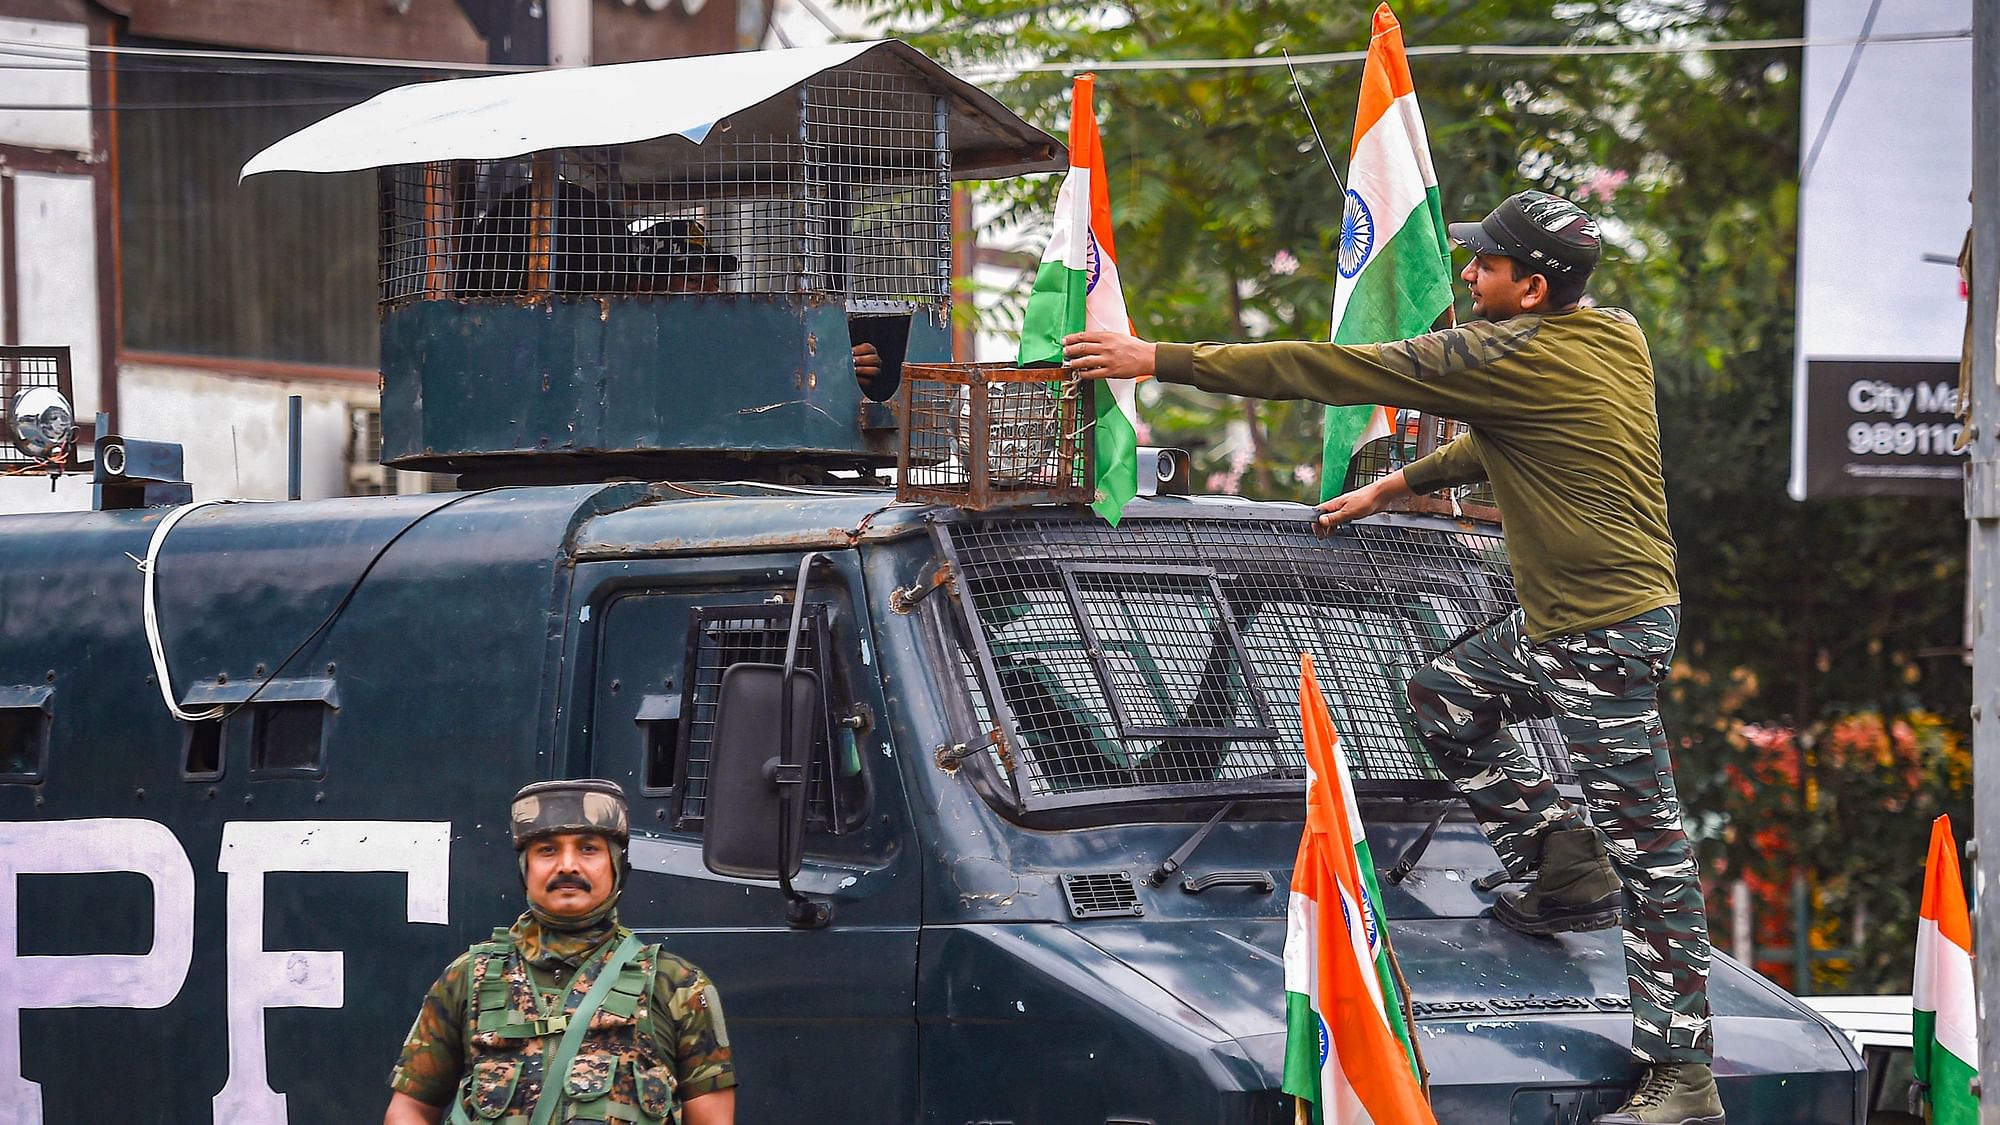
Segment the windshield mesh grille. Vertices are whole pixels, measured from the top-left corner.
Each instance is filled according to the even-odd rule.
[[[1357,783],[1376,785],[1442,780],[1415,737],[1403,688],[1408,677],[1461,637],[1516,608],[1501,537],[1441,520],[1403,518],[1371,522],[1320,540],[1305,519],[1128,519],[1116,530],[1089,518],[1041,515],[965,518],[940,522],[937,534],[958,578],[966,650],[960,653],[977,716],[997,727],[1010,752],[995,747],[992,761],[1025,807],[1049,807],[1108,799],[1295,789],[1304,772],[1297,698],[1300,652],[1311,653]],[[1513,724],[1514,735],[1563,782],[1573,778],[1551,723],[1539,720]]]

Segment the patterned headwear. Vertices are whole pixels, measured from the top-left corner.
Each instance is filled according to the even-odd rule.
[[[626,801],[622,788],[616,782],[600,779],[538,781],[523,788],[514,797],[511,808],[512,838],[517,851],[536,838],[561,833],[595,833],[607,837],[622,849],[629,841],[629,825]]]
[[[1571,201],[1545,192],[1530,190],[1511,195],[1481,221],[1449,224],[1448,233],[1453,242],[1478,254],[1498,254],[1513,258],[1531,269],[1556,278],[1579,279],[1587,277],[1597,265],[1601,250],[1600,229],[1596,220]]]

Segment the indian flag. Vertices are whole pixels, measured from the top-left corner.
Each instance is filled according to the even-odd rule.
[[[1069,144],[1071,166],[1058,192],[1053,232],[1039,267],[1025,312],[1017,364],[1061,363],[1063,337],[1084,330],[1132,331],[1115,260],[1108,180],[1094,110],[1094,74],[1083,74],[1074,79]],[[1095,426],[1096,496],[1092,509],[1114,527],[1137,490],[1137,442],[1133,384],[1130,379],[1105,382],[1111,393],[1097,393]]]
[[[1978,1102],[1970,1091],[1978,1060],[1970,919],[1949,819],[1941,814],[1934,820],[1921,905],[1913,986],[1913,1056],[1915,1081],[1926,1085],[1932,1125],[1978,1125]]]
[[[1387,937],[1377,906],[1380,895],[1351,780],[1309,655],[1302,654],[1299,699],[1307,764],[1305,825],[1292,880],[1284,957],[1288,1037],[1282,1088],[1312,1106],[1310,1120],[1318,1125],[1435,1123],[1418,1075],[1389,960]]]
[[[1338,252],[1338,276],[1332,308],[1332,338],[1335,343],[1366,344],[1399,340],[1425,333],[1452,304],[1449,252],[1436,178],[1406,56],[1400,26],[1386,2],[1376,9],[1355,122]],[[1322,500],[1340,493],[1353,454],[1362,444],[1391,432],[1389,412],[1381,406],[1347,406],[1326,408],[1322,476]]]

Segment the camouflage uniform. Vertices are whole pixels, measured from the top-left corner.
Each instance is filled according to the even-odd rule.
[[[1647,1062],[1711,1062],[1712,1042],[1706,984],[1710,950],[1695,862],[1682,822],[1664,729],[1657,707],[1657,687],[1671,661],[1680,621],[1679,606],[1667,606],[1615,624],[1532,642],[1519,609],[1443,654],[1408,683],[1417,725],[1433,758],[1467,800],[1507,870],[1519,878],[1533,874],[1546,831],[1597,825],[1624,890],[1625,950],[1634,1019],[1633,1052]],[[1507,720],[1552,716],[1564,738],[1587,805],[1587,815],[1559,796],[1548,773],[1506,732]]]
[[[542,1091],[541,1055],[561,1037],[550,1023],[546,1037],[532,1034],[542,1013],[572,1012],[592,985],[610,947],[630,933],[612,920],[578,934],[549,932],[526,913],[510,928],[455,959],[428,993],[391,1077],[392,1088],[429,1105],[450,1107],[449,1120],[525,1125]],[[657,946],[647,946],[626,968],[595,1017],[566,1079],[566,1100],[557,1121],[621,1120],[680,1123],[683,1101],[737,1084],[726,1026],[715,987],[698,969]]]

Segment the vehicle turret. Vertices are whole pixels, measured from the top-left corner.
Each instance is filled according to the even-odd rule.
[[[420,84],[391,91],[281,141],[248,162],[243,173],[379,169],[383,462],[400,469],[464,473],[472,484],[678,474],[719,466],[735,477],[805,466],[881,466],[896,460],[895,419],[887,405],[901,363],[950,359],[951,183],[1062,168],[1062,145],[901,42],[880,42],[802,50],[656,61]],[[852,374],[851,346],[871,342],[884,359],[885,375],[865,395]]]

